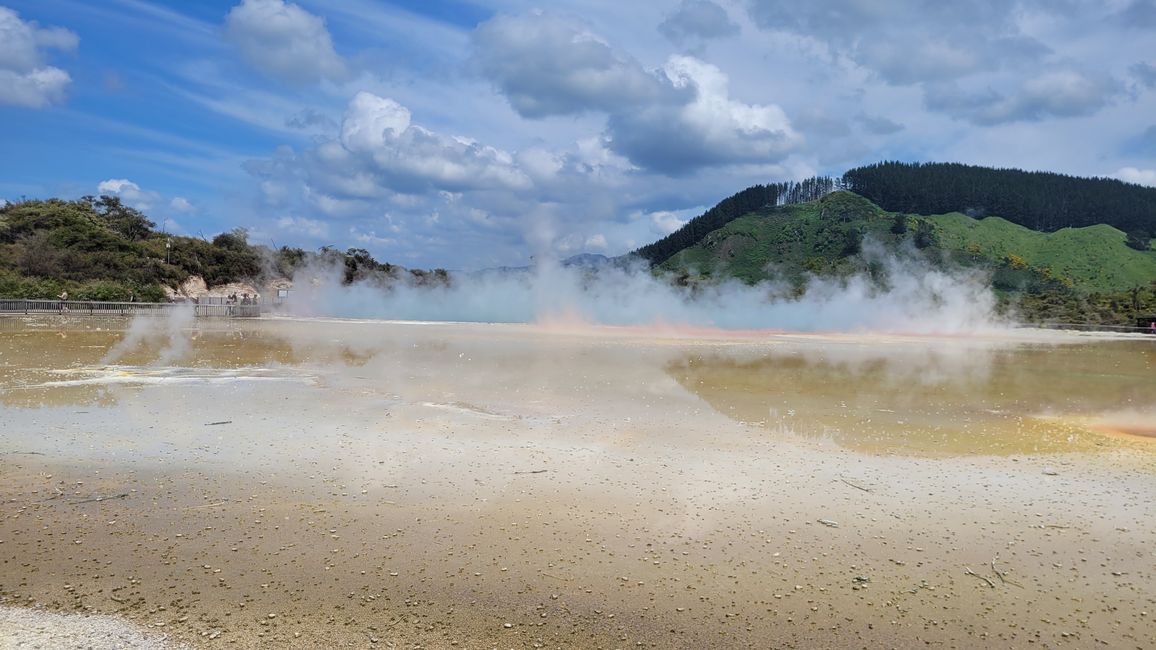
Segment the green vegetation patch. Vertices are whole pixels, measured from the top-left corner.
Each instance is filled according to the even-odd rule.
[[[1050,233],[1033,231],[998,217],[989,217],[978,220],[959,213],[926,217],[935,227],[940,246],[945,249],[964,252],[974,256],[980,256],[995,264],[1014,256],[1033,268],[1048,272],[1057,278],[1070,280],[1073,287],[1085,293],[1119,291],[1149,284],[1156,279],[1156,251],[1138,251],[1125,245],[1126,235],[1115,228],[1103,224],[1079,228],[1066,228]]]

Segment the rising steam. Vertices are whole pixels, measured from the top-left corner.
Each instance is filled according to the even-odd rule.
[[[101,361],[101,366],[117,363],[143,345],[156,345],[160,348],[156,358],[151,363],[155,366],[166,366],[187,355],[191,347],[191,342],[186,332],[193,324],[196,316],[192,304],[177,305],[160,315],[141,313],[133,318],[124,337],[109,350]]]
[[[399,282],[387,288],[359,283],[344,287],[337,272],[329,269],[301,269],[287,310],[296,315],[422,321],[545,323],[646,326],[809,331],[864,331],[930,333],[954,333],[982,331],[1000,327],[993,296],[984,277],[969,272],[944,272],[913,256],[898,257],[866,242],[863,255],[883,270],[886,288],[862,274],[848,279],[811,278],[804,295],[795,298],[788,286],[768,283],[751,286],[735,281],[691,289],[680,287],[638,265],[609,265],[593,270],[545,263],[526,273],[458,274],[449,287],[412,286]]]

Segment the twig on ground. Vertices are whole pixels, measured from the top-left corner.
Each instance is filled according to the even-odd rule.
[[[976,573],[969,568],[965,566],[965,574],[973,576],[982,580],[988,584],[992,589],[997,588],[993,581],[986,577]]]
[[[846,479],[839,475],[838,479],[842,482],[854,488],[870,493],[872,490],[857,484]]]
[[[226,504],[231,502],[228,500],[221,501],[212,503],[193,506],[186,507],[185,510],[201,509],[219,506]]]
[[[214,426],[230,424],[232,423],[231,419],[230,421],[219,421],[207,423],[206,422],[205,426]]]
[[[540,474],[549,471],[545,469],[539,469],[541,470],[521,471],[515,471],[514,473],[515,475],[528,474]]]
[[[86,503],[107,501],[110,500],[126,498],[131,493],[121,493],[116,495],[104,496],[99,496],[75,502],[77,504],[82,504]]]
[[[990,564],[993,571],[995,573],[1002,583],[1011,585],[1022,588],[1024,587],[1020,584],[1006,577],[1006,572],[1002,572],[997,569],[995,564],[998,558],[998,555],[992,559]]]

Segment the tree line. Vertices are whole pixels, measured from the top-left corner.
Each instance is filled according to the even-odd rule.
[[[813,177],[799,182],[784,182],[752,186],[724,199],[701,215],[690,220],[679,229],[653,243],[638,249],[633,254],[647,260],[653,265],[660,264],[678,252],[699,242],[709,233],[748,213],[768,207],[808,202],[819,199],[836,189],[838,181],[829,177]]]
[[[1081,227],[1104,223],[1128,233],[1129,245],[1145,251],[1156,228],[1156,189],[1105,178],[1083,178],[1048,172],[1030,172],[1017,169],[999,169],[952,163],[906,163],[890,161],[860,167],[847,171],[841,179],[841,186],[869,199],[887,211],[920,214],[939,214],[959,212],[978,218],[994,215],[1034,230],[1048,232],[1069,227]]]

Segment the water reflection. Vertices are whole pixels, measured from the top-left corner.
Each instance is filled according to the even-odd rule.
[[[829,439],[844,447],[866,452],[931,455],[1004,454],[1085,450],[1109,443],[1114,432],[1141,434],[1156,431],[1156,401],[1153,378],[1155,346],[1145,341],[1103,341],[1060,345],[1040,344],[985,344],[957,340],[853,342],[832,340],[820,342],[784,344],[753,357],[744,351],[691,355],[669,363],[666,373],[720,412],[734,419],[777,431]]]
[[[285,370],[307,364],[356,366],[366,364],[372,353],[333,341],[297,341],[273,327],[255,327],[207,321],[173,331],[162,318],[151,325],[148,319],[139,319],[130,326],[128,320],[103,319],[54,322],[46,319],[10,319],[0,319],[0,404],[23,409],[67,405],[109,406],[138,393],[142,386],[163,383],[218,383],[234,381],[264,381],[300,378],[302,374]]]

